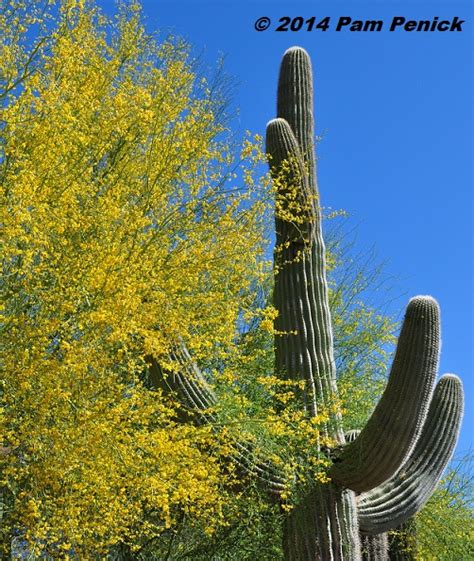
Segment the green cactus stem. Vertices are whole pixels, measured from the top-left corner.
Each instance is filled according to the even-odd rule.
[[[317,415],[318,406],[330,408],[337,396],[333,341],[326,275],[325,252],[317,187],[314,145],[313,92],[311,62],[306,52],[299,48],[291,48],[284,54],[279,75],[277,108],[278,118],[270,122],[267,127],[266,142],[272,176],[277,179],[281,174],[281,162],[288,159],[298,173],[293,173],[289,180],[295,182],[299,192],[298,202],[303,206],[303,212],[293,221],[275,215],[276,234],[274,304],[279,313],[275,323],[276,331],[282,333],[275,338],[275,367],[278,374],[291,379],[305,380],[304,405],[310,415]],[[330,424],[324,429],[325,433],[340,442],[344,442],[339,415],[333,412]],[[277,197],[285,197],[287,191],[284,187],[277,192]]]
[[[329,484],[318,484],[301,502],[295,506],[284,522],[283,543],[285,561],[314,561],[319,560],[330,561],[343,560],[360,561],[360,544],[357,520],[357,514],[352,492]]]
[[[344,443],[340,417],[334,406],[337,401],[337,392],[331,320],[329,308],[325,258],[315,167],[312,72],[309,57],[303,49],[292,48],[285,53],[281,66],[278,89],[278,117],[267,125],[266,143],[271,172],[277,187],[277,203],[282,201],[283,213],[276,212],[275,221],[276,234],[274,304],[278,312],[275,324],[275,372],[284,378],[306,382],[301,404],[309,416],[317,416],[318,410],[331,409],[331,419],[322,432],[339,443]],[[317,483],[305,494],[284,521],[284,552],[286,561],[317,560],[360,559],[360,545],[354,493],[332,484]],[[284,213],[295,202],[293,216]]]
[[[389,552],[389,542],[387,533],[372,535],[361,535],[362,561],[390,561]]]

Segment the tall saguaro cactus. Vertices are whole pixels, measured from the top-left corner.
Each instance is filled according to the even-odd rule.
[[[270,167],[277,191],[274,305],[278,313],[275,324],[275,373],[286,379],[305,382],[301,397],[301,406],[309,417],[316,416],[320,407],[332,413],[322,432],[336,443],[331,453],[330,483],[315,482],[301,492],[302,498],[286,517],[283,532],[285,561],[293,561],[387,559],[385,532],[400,525],[421,508],[433,491],[455,447],[462,417],[463,399],[461,382],[455,375],[442,376],[434,390],[438,365],[440,341],[440,321],[438,304],[432,297],[420,296],[411,299],[408,305],[385,392],[361,433],[352,431],[347,443],[342,431],[341,414],[337,407],[337,389],[323,239],[314,147],[313,83],[310,59],[303,49],[295,47],[285,52],[281,67],[278,88],[277,118],[267,124],[267,145]],[[206,417],[205,408],[216,398],[184,349],[174,357],[182,366],[181,373],[165,376],[153,359],[151,369],[156,378],[180,395],[189,407],[200,413],[203,421],[212,423],[212,418]],[[236,443],[236,460],[276,493],[281,483],[264,459],[252,457],[252,448],[244,443]]]

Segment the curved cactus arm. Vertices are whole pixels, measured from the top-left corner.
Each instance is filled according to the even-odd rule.
[[[149,380],[154,387],[163,389],[165,392],[175,394],[185,409],[180,414],[187,420],[191,419],[199,424],[217,425],[217,420],[211,409],[217,404],[217,399],[215,394],[198,367],[191,357],[184,344],[180,343],[173,348],[170,359],[180,365],[176,371],[165,371],[154,357],[147,357]],[[271,463],[254,452],[251,444],[233,439],[231,443],[233,450],[232,457],[240,470],[254,477],[272,493],[279,494],[286,488],[286,481]]]
[[[436,387],[426,420],[420,437],[406,464],[390,479],[378,487],[367,493],[361,495],[358,508],[360,528],[362,532],[369,534],[381,533],[398,527],[421,508],[430,497],[453,453],[459,433],[463,411],[463,395],[462,384],[458,377],[448,374],[440,379]]]
[[[180,367],[175,371],[168,371],[162,368],[159,362],[153,357],[147,357],[148,369],[148,376],[149,380],[154,387],[163,389],[166,393],[172,393],[176,394],[180,403],[189,411],[196,414],[194,417],[198,423],[206,423],[210,421],[213,416],[207,411],[215,406],[217,402],[216,396],[199,369],[190,356],[185,346],[182,344],[174,347],[169,357],[171,361],[177,363]]]
[[[273,178],[278,177],[284,159],[290,162],[290,182],[294,182],[299,191],[294,199],[303,207],[296,220],[276,214],[275,282],[274,293],[274,304],[279,313],[275,323],[276,330],[280,333],[275,339],[275,365],[277,373],[296,380],[305,380],[304,405],[310,415],[317,415],[317,405],[331,407],[337,394],[331,322],[325,266],[325,250],[321,228],[321,215],[318,200],[314,146],[313,90],[312,70],[309,57],[304,49],[294,47],[285,52],[280,69],[277,110],[278,118],[270,122],[267,131],[267,151],[270,157],[270,166]],[[336,412],[323,431],[328,435],[343,443],[343,437],[339,416]],[[277,201],[289,196],[284,186],[277,194]]]
[[[440,342],[440,324],[438,304],[432,297],[419,296],[410,300],[406,312],[387,386],[380,400],[368,422],[355,441],[343,448],[330,470],[330,476],[337,482],[359,493],[372,489],[392,476],[403,464],[414,445],[422,429],[431,396],[438,365]]]

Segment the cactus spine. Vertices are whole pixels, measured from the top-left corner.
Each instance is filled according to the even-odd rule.
[[[424,295],[413,298],[408,304],[386,390],[362,432],[351,431],[346,442],[337,408],[337,390],[323,240],[314,148],[313,85],[310,57],[303,49],[295,47],[286,51],[282,60],[278,88],[277,117],[268,124],[266,138],[270,169],[277,191],[274,305],[277,310],[275,345],[275,369],[278,376],[305,382],[300,403],[308,416],[316,416],[319,408],[328,408],[332,413],[322,432],[337,444],[332,452],[331,482],[324,484],[314,482],[284,521],[284,552],[286,561],[387,560],[387,540],[384,532],[396,528],[421,508],[432,492],[453,452],[459,431],[463,399],[461,381],[454,375],[444,375],[432,393],[438,366],[440,340],[439,306],[433,298]],[[179,346],[174,358],[182,369],[176,374],[166,377],[155,361],[151,360],[152,381],[177,393],[188,407],[196,411],[202,422],[214,421],[205,412],[215,397],[184,347]],[[251,446],[235,442],[236,460],[245,469],[257,477],[272,490],[278,492],[280,481],[268,464],[253,456]],[[292,218],[287,212],[291,207],[294,211]]]

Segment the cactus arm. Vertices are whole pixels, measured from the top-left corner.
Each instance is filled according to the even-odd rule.
[[[179,365],[175,372],[165,371],[154,357],[147,357],[149,381],[153,387],[163,389],[166,393],[175,394],[184,409],[179,411],[183,420],[192,420],[200,425],[207,424],[217,426],[217,420],[211,409],[218,403],[214,392],[193,360],[184,344],[180,343],[173,348],[170,359]],[[232,457],[240,471],[254,477],[272,493],[277,494],[281,493],[286,487],[286,482],[275,467],[254,452],[250,443],[233,439],[231,445],[233,450]]]
[[[315,343],[313,338],[314,328],[311,310],[313,303],[312,295],[307,289],[307,268],[308,255],[304,246],[308,243],[308,224],[310,220],[298,213],[298,223],[281,219],[277,211],[275,220],[276,232],[274,304],[279,313],[274,327],[279,333],[275,340],[275,370],[285,377],[306,381],[304,396],[305,408],[312,414],[316,414],[316,395],[323,390],[315,377],[315,357],[310,355]],[[281,204],[283,213],[287,210],[285,200],[288,190],[296,191],[296,204],[301,208],[308,209],[309,193],[307,180],[303,162],[296,139],[288,123],[279,117],[268,124],[266,139],[267,151],[271,157],[271,171],[275,179],[281,174],[281,166],[286,162],[290,167],[284,181],[285,191],[277,192],[277,202]]]
[[[358,429],[354,429],[346,432],[345,433],[345,437],[346,443],[349,443],[354,442],[359,435],[361,431]]]
[[[294,222],[281,216],[278,207],[275,212],[276,246],[277,251],[280,244],[295,245],[299,250],[310,243],[314,228],[316,209],[314,203],[303,156],[295,136],[288,122],[282,118],[277,118],[270,121],[267,126],[266,137],[266,146],[270,159],[270,170],[273,178],[280,181],[276,195],[277,201],[285,212],[290,204],[287,199],[294,195],[299,209],[293,210]],[[288,168],[285,172],[283,178],[279,177],[283,167],[286,163]]]
[[[372,489],[391,477],[401,466],[413,447],[422,429],[432,392],[438,364],[440,342],[439,307],[435,300],[430,297],[421,296],[410,299],[400,335],[387,386],[381,399],[368,422],[355,441],[343,448],[330,470],[330,476],[337,482],[359,493]]]
[[[321,228],[321,216],[318,200],[314,148],[313,93],[311,65],[308,54],[303,49],[295,47],[287,50],[283,58],[279,78],[277,112],[279,118],[270,122],[267,131],[267,151],[270,157],[270,167],[273,177],[277,177],[282,160],[296,158],[295,171],[299,177],[299,191],[297,199],[304,209],[295,224],[287,218],[276,216],[276,238],[274,304],[279,314],[275,323],[276,330],[281,333],[275,339],[275,363],[277,374],[297,380],[305,380],[304,405],[310,415],[317,415],[317,405],[329,407],[337,394],[332,333],[325,268],[325,250]],[[343,443],[343,437],[338,415],[334,414],[324,432]],[[276,196],[284,199],[286,193],[282,189]]]
[[[179,368],[175,371],[165,371],[154,357],[147,357],[148,367],[148,377],[153,387],[162,389],[168,393],[175,393],[177,396],[181,405],[191,412],[196,413],[195,419],[199,424],[203,424],[209,421],[211,416],[208,410],[216,405],[217,399],[212,389],[203,376],[196,364],[192,360],[185,346],[182,344],[173,348],[170,358],[173,362],[179,364]]]
[[[436,387],[421,435],[413,451],[405,465],[391,478],[380,486],[367,493],[361,495],[358,509],[360,528],[362,532],[369,534],[381,533],[396,528],[421,509],[432,493],[453,453],[459,433],[463,411],[463,393],[461,381],[456,376],[448,374],[442,377]]]

